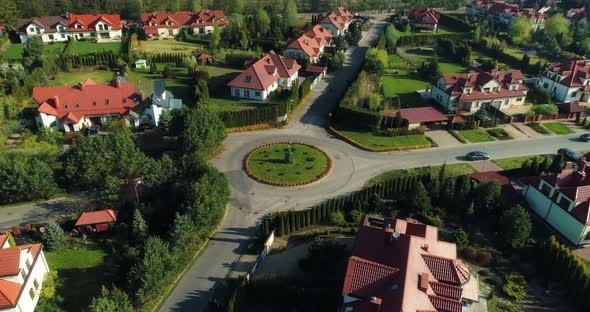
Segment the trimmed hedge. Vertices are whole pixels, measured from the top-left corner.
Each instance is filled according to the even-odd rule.
[[[440,17],[439,22],[440,24],[447,25],[453,28],[458,29],[462,29],[471,30],[475,28],[475,24],[469,23],[456,17],[452,16],[442,13],[440,13]]]
[[[428,45],[436,45],[439,40],[445,39],[457,42],[469,41],[475,39],[475,34],[472,32],[467,33],[455,32],[457,33],[435,34],[417,34],[402,36],[398,39],[397,44],[398,47],[411,46],[409,47]]]

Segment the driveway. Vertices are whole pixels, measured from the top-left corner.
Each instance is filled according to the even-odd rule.
[[[443,147],[458,146],[463,144],[450,134],[447,130],[441,130],[434,130],[426,132],[426,135],[432,139],[439,147]]]
[[[513,123],[512,125],[522,132],[523,133],[529,138],[537,138],[544,137],[546,136],[537,132],[531,128],[527,126],[523,123]]]
[[[45,222],[53,218],[60,218],[76,214],[84,210],[88,210],[89,200],[84,196],[66,196],[46,201],[6,206],[0,206],[0,230],[7,230],[16,225],[23,225],[28,223],[32,224]]]
[[[527,134],[526,134],[520,130],[512,124],[503,124],[505,125],[500,125],[499,128],[503,129],[511,136],[515,139],[524,139],[528,138]],[[530,127],[524,126],[528,128]]]

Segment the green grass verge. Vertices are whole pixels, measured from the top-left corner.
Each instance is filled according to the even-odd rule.
[[[289,184],[303,183],[315,180],[328,170],[330,161],[326,155],[317,149],[312,147],[300,144],[292,144],[292,162],[286,160],[286,154],[290,144],[272,144],[274,145],[262,148],[254,152],[248,162],[248,166],[252,174],[259,178],[276,183]]]
[[[541,134],[551,134],[551,132],[546,128],[544,126],[537,122],[531,122],[527,124],[525,124],[534,130],[535,131]]]
[[[66,311],[78,311],[83,307],[87,307],[93,297],[99,294],[100,287],[103,282],[108,282],[104,277],[104,260],[107,255],[105,251],[91,242],[85,245],[77,241],[68,244],[58,251],[45,251],[45,255],[49,266],[51,270],[56,270],[63,283],[57,290],[58,294],[64,298],[64,306]]]
[[[387,98],[399,97],[402,108],[413,107],[418,107],[429,106],[428,102],[424,101],[416,91],[419,90],[424,90],[428,87],[428,83],[424,81],[418,80],[416,78],[409,70],[402,70],[394,69],[392,70],[388,70],[383,77],[383,82],[384,96]]]
[[[466,130],[462,130],[456,131],[467,140],[472,143],[485,142],[494,141],[494,139],[485,131],[481,129],[477,128],[477,129]]]
[[[462,135],[457,132],[457,130],[449,129],[448,132],[455,138],[460,142],[464,144],[469,143]]]
[[[86,79],[90,79],[94,81],[98,84],[102,84],[110,82],[113,77],[113,73],[109,71],[95,71],[89,72],[83,71],[85,72],[63,72],[56,75],[54,80],[49,80],[49,85],[52,86],[75,85],[86,80]]]
[[[425,136],[421,134],[398,136],[386,136],[376,135],[375,133],[368,131],[340,130],[336,129],[344,135],[357,142],[367,147],[378,150],[381,149],[385,150],[389,149],[400,148],[427,145],[431,145],[431,142],[427,140]]]
[[[382,183],[389,180],[409,175],[419,175],[423,174],[430,173],[434,175],[438,175],[441,166],[430,166],[426,167],[421,167],[409,169],[402,169],[389,171],[381,174],[371,179],[367,182],[366,187],[369,187],[373,185]],[[478,172],[473,167],[466,163],[460,163],[456,164],[447,164],[445,170],[448,176],[458,176],[470,174]]]
[[[499,140],[503,140],[501,141],[507,140],[511,140],[514,138],[508,134],[504,129],[500,128],[496,128],[492,129],[486,130],[487,133],[493,137],[497,138]]]
[[[563,124],[559,122],[548,122],[542,124],[543,126],[553,133],[559,135],[564,135],[576,133],[574,131]]]
[[[539,155],[535,155],[533,156],[528,156],[516,157],[492,160],[493,162],[505,170],[509,170],[521,168],[524,163],[529,160],[533,160],[533,159],[537,158],[539,162],[543,161],[544,157]]]

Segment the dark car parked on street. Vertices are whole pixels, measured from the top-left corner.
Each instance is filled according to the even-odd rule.
[[[561,148],[556,152],[559,154],[563,155],[566,161],[577,161],[581,156],[577,153],[568,148]]]
[[[487,153],[479,151],[472,151],[466,155],[467,160],[473,161],[476,160],[486,160],[490,159],[490,157]]]

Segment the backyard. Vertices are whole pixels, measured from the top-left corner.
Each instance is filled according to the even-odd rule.
[[[23,48],[22,44],[17,43],[15,44],[10,44],[8,48],[3,52],[3,58],[10,61],[19,60],[22,58]],[[48,53],[56,56],[60,56],[65,46],[65,43],[53,43],[46,45],[45,49],[46,49]]]
[[[109,51],[116,55],[122,54],[125,44],[122,42],[112,42],[98,43],[83,41],[75,41],[71,54],[84,55],[90,54],[98,52],[107,52]]]
[[[380,150],[384,151],[389,150],[411,148],[418,148],[429,147],[433,144],[422,134],[391,136],[378,135],[371,131],[361,131],[353,129],[337,129],[340,133],[357,143],[364,146],[378,151]]]
[[[181,53],[189,55],[193,53],[195,50],[199,49],[201,50],[205,48],[204,46],[192,43],[173,40],[150,40],[146,41],[139,41],[139,51],[147,53]]]

